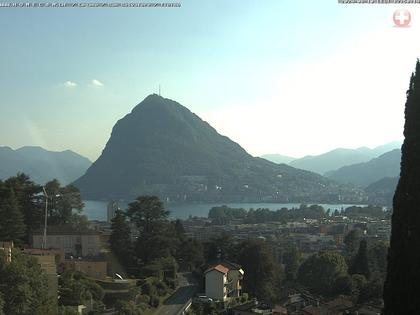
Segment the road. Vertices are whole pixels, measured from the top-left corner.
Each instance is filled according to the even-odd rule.
[[[182,274],[178,274],[179,288],[156,310],[155,315],[177,315],[182,308],[189,300],[191,298],[196,294],[198,290],[198,286],[195,282],[190,273],[186,273]]]

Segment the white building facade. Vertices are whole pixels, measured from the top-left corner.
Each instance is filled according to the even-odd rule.
[[[206,296],[214,300],[223,301],[227,301],[227,289],[226,287],[228,282],[227,277],[229,269],[219,264],[209,269],[205,273],[205,292]]]
[[[90,230],[82,231],[74,231],[63,228],[62,230],[56,229],[47,231],[46,246],[47,249],[58,249],[63,251],[67,255],[71,255],[77,257],[81,257],[98,256],[100,253],[100,235],[98,232]],[[43,233],[34,233],[32,236],[32,244],[33,248],[43,248]]]

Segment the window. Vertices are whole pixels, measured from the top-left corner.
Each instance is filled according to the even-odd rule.
[[[65,236],[64,239],[64,245],[66,248],[71,247],[71,245],[70,236]]]

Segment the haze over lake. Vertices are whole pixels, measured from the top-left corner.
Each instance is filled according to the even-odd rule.
[[[271,210],[275,210],[283,208],[298,208],[301,203],[204,203],[200,204],[167,204],[166,206],[170,211],[170,217],[174,219],[186,219],[190,216],[207,217],[209,210],[214,207],[224,204],[232,208],[243,208],[247,210],[251,208],[255,209],[262,208],[266,208]],[[87,216],[89,220],[107,221],[107,202],[102,201],[84,200],[85,206],[83,214]],[[319,204],[326,210],[328,209],[341,211],[347,207],[353,206],[355,204]],[[119,203],[119,206],[124,209],[127,208],[127,203]],[[366,205],[358,205],[362,207]]]

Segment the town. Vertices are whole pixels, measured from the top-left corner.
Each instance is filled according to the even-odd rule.
[[[386,259],[391,229],[389,209],[377,206],[355,206],[333,211],[317,205],[302,205],[295,209],[237,209],[222,205],[209,209],[208,217],[190,217],[185,220],[170,220],[164,204],[155,196],[140,196],[125,209],[120,208],[117,201],[110,201],[107,208],[107,221],[87,221],[84,215],[67,210],[83,207],[78,190],[72,185],[63,187],[56,181],[51,181],[42,189],[22,173],[2,183],[2,193],[8,207],[2,207],[3,214],[15,219],[8,229],[0,228],[1,246],[5,257],[1,270],[5,273],[17,272],[13,264],[29,269],[23,273],[38,273],[39,287],[45,289],[29,294],[47,294],[38,308],[45,314],[162,314],[380,314],[382,307],[382,288],[386,271]],[[42,217],[30,222],[19,206],[24,202]],[[4,298],[5,309],[11,313],[18,306],[6,291]],[[42,219],[45,210],[49,217],[47,227]],[[22,285],[26,280],[22,279],[8,286]],[[11,186],[17,195],[8,193]]]
[[[420,315],[420,18],[420,0],[293,1],[289,0],[152,0],[145,2],[12,3],[7,0],[0,3],[0,315]]]

